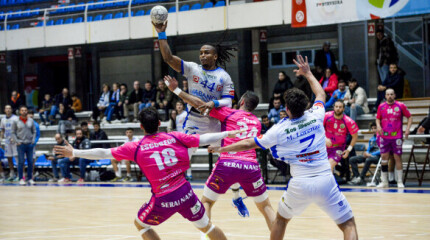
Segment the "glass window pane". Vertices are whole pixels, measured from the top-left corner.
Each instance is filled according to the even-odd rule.
[[[296,51],[291,51],[293,52],[285,52],[286,59],[286,63],[287,65],[294,64],[293,59],[296,59],[297,53],[296,55]]]
[[[300,51],[300,53],[305,60],[305,56],[306,57],[308,58],[308,62],[311,63],[313,63],[312,54],[312,50],[304,50]]]
[[[283,64],[282,57],[282,53],[272,53],[271,56],[271,60],[272,66],[279,66]]]

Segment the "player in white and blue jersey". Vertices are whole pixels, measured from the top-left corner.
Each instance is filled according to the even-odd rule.
[[[224,69],[220,67],[225,65],[230,59],[232,55],[231,51],[236,49],[232,47],[218,45],[214,46],[208,44],[204,45],[200,48],[200,64],[185,61],[178,57],[172,54],[167,41],[167,37],[165,33],[167,26],[167,21],[163,24],[153,24],[158,33],[159,47],[164,61],[172,68],[187,78],[189,94],[196,96],[206,103],[197,110],[189,105],[187,111],[187,116],[184,122],[183,128],[186,134],[202,134],[222,131],[220,121],[211,117],[207,114],[201,115],[200,113],[208,112],[215,107],[231,107],[234,96],[234,86],[230,76]],[[249,216],[249,212],[243,202],[239,194],[240,185],[237,183],[231,186],[234,193],[233,204],[238,208],[239,214],[244,217]],[[191,174],[191,167],[187,172],[187,177],[190,178]]]
[[[311,109],[305,111],[309,101],[303,91],[296,89],[289,89],[285,95],[286,109],[288,117],[283,119],[264,134],[253,139],[248,139],[222,148],[214,147],[208,149],[213,152],[237,152],[260,147],[264,149],[271,149],[274,157],[290,164],[292,177],[279,203],[277,216],[271,230],[271,239],[283,239],[287,224],[293,216],[300,215],[310,203],[315,203],[332,218],[343,232],[345,239],[358,239],[357,232],[351,208],[345,197],[340,191],[331,171],[330,165],[327,156],[325,133],[323,122],[325,114],[324,104],[325,100],[325,92],[310,71],[308,61],[299,56],[299,62],[295,61],[300,70],[295,70],[296,74],[305,76],[317,98]]]

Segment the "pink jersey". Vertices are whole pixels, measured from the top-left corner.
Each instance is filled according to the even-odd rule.
[[[118,160],[128,160],[136,162],[150,183],[152,188],[152,192],[157,196],[162,196],[174,191],[183,185],[186,181],[184,174],[190,165],[190,156],[188,152],[188,148],[198,147],[200,136],[197,134],[192,135],[176,132],[158,133],[146,136],[138,142],[128,142],[121,146],[111,149],[113,157]]]
[[[241,133],[235,138],[225,138],[222,142],[222,146],[227,146],[240,141],[247,138],[254,137],[260,135],[261,129],[261,125],[257,117],[251,113],[241,110],[237,110],[226,107],[219,108],[215,108],[210,112],[210,116],[218,119],[221,123],[222,131],[228,131],[244,129],[247,131],[242,133]],[[248,151],[222,153],[220,156],[221,159],[229,159],[242,160],[254,162],[257,162],[256,158],[256,154],[255,150],[246,150]]]
[[[342,119],[336,119],[334,115],[334,111],[330,111],[325,114],[324,125],[326,137],[330,139],[332,143],[332,147],[338,147],[345,146],[347,138],[348,133],[352,135],[357,133],[359,129],[356,123],[351,118],[344,114]]]
[[[381,121],[381,127],[383,131],[381,137],[385,139],[401,139],[403,136],[403,117],[409,118],[411,115],[405,104],[400,102],[396,101],[392,104],[389,104],[386,102],[379,105],[376,118]]]

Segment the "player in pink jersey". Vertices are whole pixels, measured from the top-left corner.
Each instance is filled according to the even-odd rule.
[[[388,187],[388,160],[391,152],[394,156],[396,165],[397,185],[400,188],[404,188],[403,179],[402,160],[401,155],[402,155],[403,133],[403,116],[408,119],[407,127],[405,131],[405,137],[408,138],[412,121],[411,115],[407,107],[402,103],[395,100],[395,93],[393,89],[387,89],[385,93],[386,102],[379,105],[376,118],[377,130],[380,138],[379,145],[381,153],[381,168],[382,172],[381,174],[382,182],[376,187]]]
[[[253,197],[258,209],[264,216],[269,229],[270,230],[275,218],[275,213],[271,205],[256,157],[256,153],[254,149],[244,151],[221,153],[216,165],[206,183],[202,200],[210,218],[211,209],[218,198],[220,194],[224,194],[232,184],[239,183],[249,197]],[[221,123],[222,130],[234,131],[235,130],[245,130],[245,132],[238,134],[236,138],[223,139],[221,146],[227,146],[245,139],[259,136],[261,131],[261,125],[257,117],[251,113],[255,109],[259,102],[259,98],[253,92],[247,91],[241,98],[239,102],[240,109],[237,110],[226,107],[214,108],[210,110],[209,115],[214,118],[218,119]],[[178,94],[179,97],[189,104],[197,109],[206,103],[198,98],[177,89],[178,85],[177,80],[166,75],[165,79],[170,90]]]
[[[344,105],[343,101],[336,101],[334,107],[334,111],[326,112],[324,120],[324,125],[326,136],[328,143],[327,149],[328,159],[329,159],[332,171],[342,158],[347,158],[352,150],[357,140],[358,136],[358,131],[359,129],[356,123],[349,117],[344,114],[345,105]],[[347,134],[351,134],[352,138],[351,142],[348,148],[346,150]]]
[[[206,213],[204,207],[193,191],[190,184],[185,178],[185,171],[188,169],[190,160],[190,148],[206,145],[220,140],[228,136],[233,137],[244,131],[235,131],[197,135],[187,135],[183,133],[176,132],[166,133],[159,133],[158,130],[160,123],[158,112],[155,108],[151,107],[143,109],[139,114],[139,119],[145,135],[139,142],[129,142],[119,147],[108,149],[103,149],[99,148],[87,150],[79,150],[73,149],[67,142],[67,146],[54,147],[56,154],[66,157],[84,157],[87,159],[115,159],[120,160],[125,159],[136,162],[150,183],[153,194],[149,202],[143,205],[138,214],[135,220],[135,224],[139,231],[143,239],[160,239],[158,235],[151,227],[160,224],[177,212],[190,221],[201,231],[206,234],[211,239],[226,239],[224,233],[217,227],[211,223]]]

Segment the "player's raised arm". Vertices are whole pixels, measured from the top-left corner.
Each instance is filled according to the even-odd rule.
[[[69,141],[65,141],[66,145],[64,146],[57,146],[59,145],[54,146],[54,153],[59,155],[60,158],[68,157],[69,158],[75,157],[88,159],[92,160],[107,159],[114,159],[110,149],[97,148],[85,150],[81,150],[75,149],[67,142]]]
[[[172,54],[169,46],[167,41],[167,37],[165,31],[167,27],[167,20],[162,24],[156,24],[152,23],[154,27],[158,34],[159,46],[163,59],[167,64],[177,72],[181,72],[181,62],[182,60],[178,57]]]
[[[310,70],[307,57],[305,57],[305,61],[301,55],[298,56],[298,61],[297,61],[293,59],[294,63],[300,68],[293,71],[297,74],[295,75],[301,75],[305,77],[309,83],[313,92],[314,93],[316,97],[315,101],[321,101],[325,104],[326,95],[321,85],[314,76]]]
[[[184,101],[192,106],[197,109],[199,107],[206,103],[200,99],[185,92],[178,88],[178,83],[176,79],[168,75],[164,77],[165,84],[166,84],[170,91],[174,92],[177,95]]]
[[[233,144],[228,146],[223,147],[219,147],[209,146],[208,151],[212,153],[219,152],[219,153],[226,152],[240,152],[252,149],[255,149],[259,147],[256,143],[253,138],[249,138]]]

